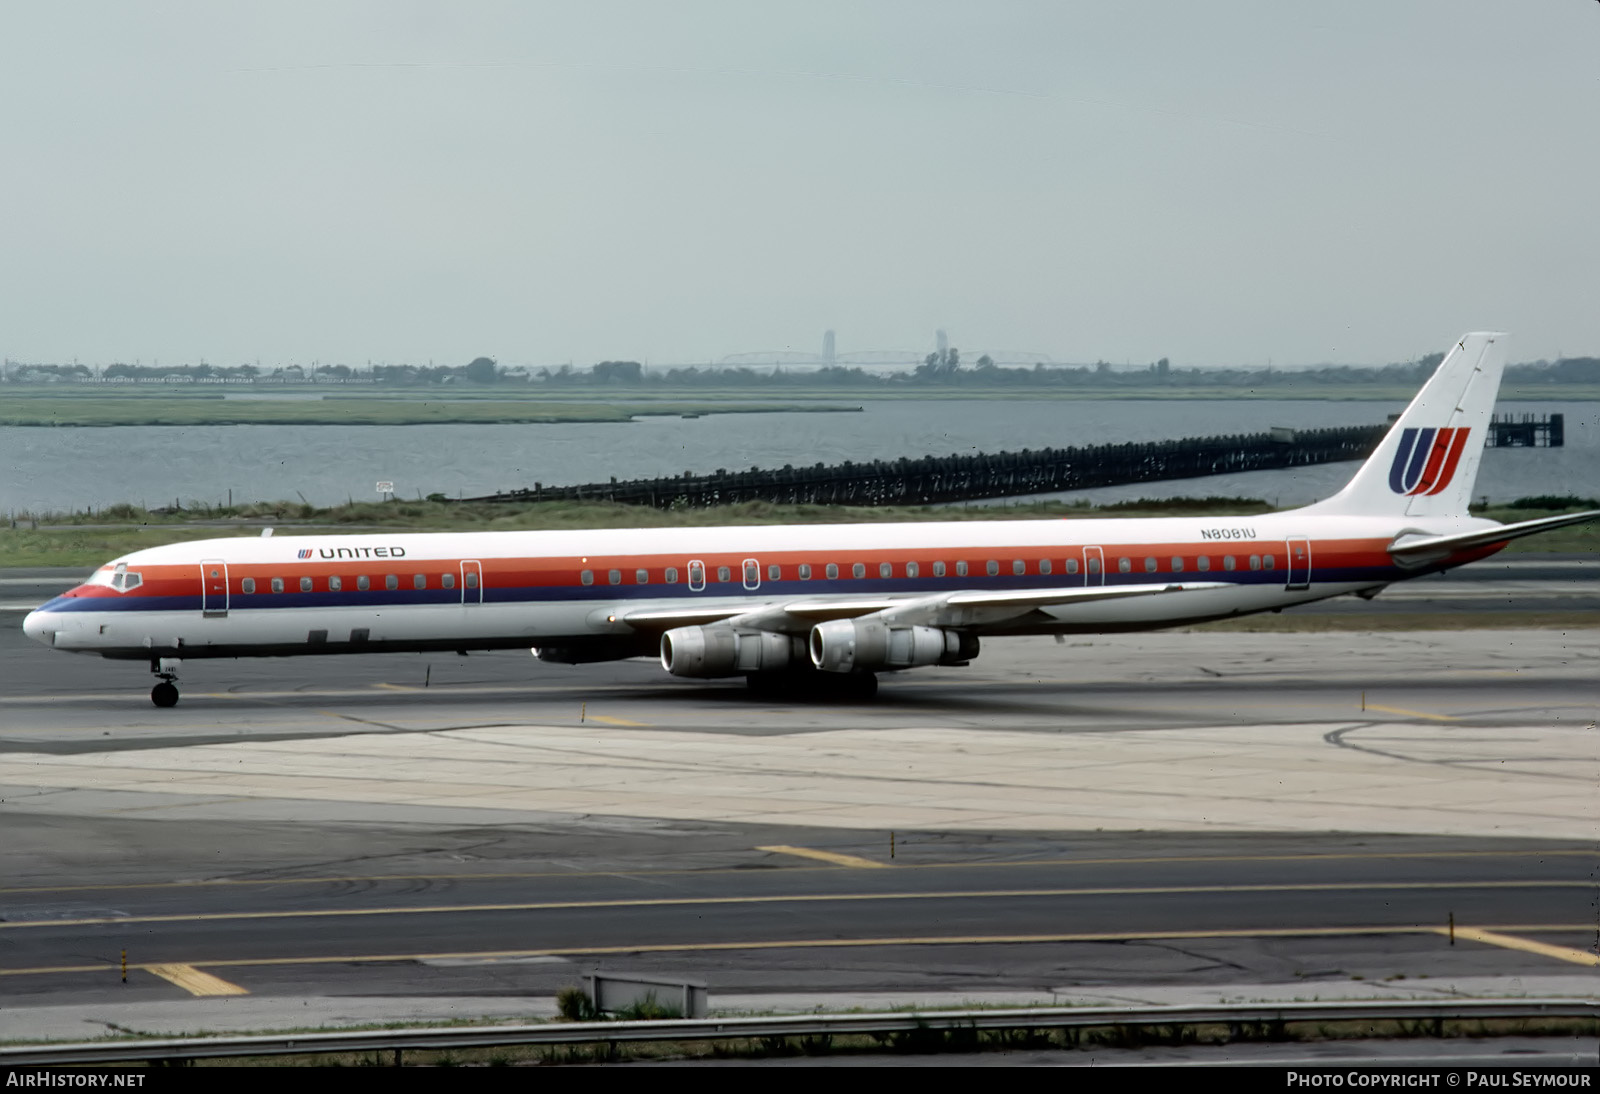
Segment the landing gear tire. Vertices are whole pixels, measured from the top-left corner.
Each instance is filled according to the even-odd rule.
[[[839,674],[805,670],[749,673],[746,678],[751,694],[760,698],[797,702],[869,701],[876,696],[878,683],[876,675],[869,672]]]
[[[174,683],[163,681],[154,686],[151,693],[151,698],[154,705],[160,708],[169,708],[175,706],[179,700],[179,690]]]
[[[852,699],[866,701],[875,698],[878,690],[878,679],[874,673],[866,672],[853,673],[844,680],[842,690],[846,696]]]

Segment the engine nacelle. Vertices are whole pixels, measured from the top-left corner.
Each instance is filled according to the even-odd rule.
[[[660,649],[661,667],[675,675],[700,678],[729,676],[781,670],[805,662],[804,640],[799,637],[761,630],[740,630],[726,624],[670,629],[662,635]]]
[[[956,664],[966,662],[977,655],[980,646],[976,636],[934,627],[890,624],[870,617],[830,621],[816,625],[810,633],[809,650],[813,666],[824,671],[837,672],[889,670],[937,664]]]

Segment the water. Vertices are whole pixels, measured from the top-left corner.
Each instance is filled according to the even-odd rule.
[[[122,502],[158,505],[233,502],[303,498],[318,506],[376,497],[375,483],[390,480],[403,498],[436,493],[468,496],[533,485],[557,485],[678,474],[961,453],[1170,439],[1187,436],[1258,432],[1272,425],[1305,428],[1383,423],[1402,403],[1302,401],[1160,401],[887,400],[864,403],[862,413],[717,414],[694,419],[651,417],[628,423],[520,425],[116,427],[100,428],[0,428],[0,513],[95,509]],[[1475,493],[1499,502],[1533,494],[1600,495],[1600,402],[1505,403],[1503,413],[1566,414],[1566,448],[1487,450]],[[1217,494],[1258,497],[1283,505],[1306,503],[1336,491],[1355,469],[1352,463],[1074,492],[1068,496],[1096,501]]]

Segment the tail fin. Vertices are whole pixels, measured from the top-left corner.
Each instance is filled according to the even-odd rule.
[[[1503,369],[1505,334],[1480,332],[1466,334],[1456,343],[1374,452],[1342,491],[1310,508],[1329,513],[1426,517],[1466,515]]]

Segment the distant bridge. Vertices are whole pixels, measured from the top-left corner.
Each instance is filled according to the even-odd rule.
[[[837,354],[831,360],[823,354],[797,351],[760,351],[732,354],[722,358],[716,363],[724,367],[772,367],[821,368],[825,367],[910,368],[923,364],[927,355],[914,350],[900,350],[851,351]],[[961,356],[964,367],[971,368],[981,356],[987,355],[997,366],[1013,367],[1040,364],[1051,366],[1058,364],[1049,354],[1022,351],[994,351]]]

